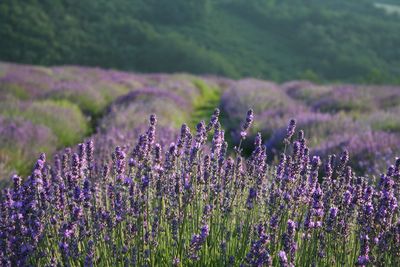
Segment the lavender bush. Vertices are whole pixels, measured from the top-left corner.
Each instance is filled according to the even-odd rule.
[[[252,107],[258,119],[253,128],[248,134],[248,138],[242,142],[243,150],[246,155],[251,154],[252,144],[257,132],[261,132],[264,142],[268,148],[269,162],[277,159],[284,145],[281,141],[285,134],[287,121],[291,118],[296,118],[298,125],[306,132],[309,146],[316,148],[315,154],[325,157],[347,148],[357,159],[352,162],[352,166],[361,174],[370,175],[379,175],[381,170],[387,167],[388,159],[392,159],[394,154],[400,154],[400,148],[391,141],[384,139],[366,137],[370,131],[371,136],[391,136],[390,140],[397,139],[399,124],[398,120],[400,91],[399,87],[391,86],[333,85],[319,85],[304,81],[293,81],[278,85],[251,79],[245,79],[232,84],[223,94],[220,105],[224,115],[223,120],[227,133],[227,138],[237,145],[240,139],[240,131],[236,126],[239,122],[239,114],[244,113],[247,108]],[[378,153],[358,153],[362,151],[374,151],[367,148],[369,143],[374,143]],[[365,140],[356,143],[361,146],[356,149],[353,145],[355,140]]]
[[[207,101],[203,91],[198,85],[199,78],[194,76],[181,74],[173,75],[158,74],[144,75],[108,70],[72,66],[47,68],[13,64],[0,63],[1,70],[0,81],[0,115],[16,121],[20,120],[29,121],[36,125],[49,128],[56,137],[57,141],[53,149],[45,152],[51,152],[66,146],[75,145],[79,140],[83,140],[88,134],[96,132],[94,139],[108,140],[107,144],[115,145],[126,142],[131,142],[138,137],[140,132],[146,125],[147,114],[153,113],[164,114],[163,118],[160,122],[166,137],[170,142],[170,136],[175,136],[176,129],[185,121],[190,121],[188,114],[192,112],[192,104]],[[208,77],[202,84],[211,85],[219,83],[224,84],[228,83],[223,79]],[[13,170],[16,165],[9,166],[10,159],[2,160],[2,169],[7,177],[6,170]],[[21,163],[17,166],[30,166],[32,158],[27,161],[26,157],[20,157]],[[3,142],[12,146],[17,140],[10,138],[3,138]],[[18,167],[17,170],[25,174],[26,167],[22,169]],[[200,114],[195,119],[201,119],[205,116]],[[110,145],[106,145],[103,149],[108,151]],[[218,105],[218,97],[213,105]]]
[[[398,203],[400,174],[400,159],[396,160],[377,181],[358,176],[349,165],[349,153],[344,151],[336,157],[330,156],[322,160],[318,156],[310,157],[311,152],[303,131],[297,131],[297,121],[291,119],[282,142],[286,144],[277,165],[267,165],[266,150],[260,134],[256,135],[252,154],[245,159],[240,144],[229,154],[224,132],[219,121],[220,112],[216,110],[208,122],[201,121],[194,131],[184,124],[176,141],[163,150],[158,142],[157,118],[152,114],[147,129],[139,138],[135,146],[129,150],[124,146],[116,146],[109,161],[96,158],[94,143],[90,140],[79,145],[77,151],[69,149],[49,161],[43,153],[39,158],[30,176],[25,180],[15,174],[12,178],[13,186],[3,191],[0,209],[0,260],[3,266],[155,266],[373,266],[399,266],[400,228]],[[254,119],[254,112],[250,110],[241,126],[241,142],[245,139]]]
[[[36,157],[37,151],[42,151],[50,154],[54,152],[57,139],[48,127],[41,125],[36,125],[26,120],[20,118],[16,119],[12,119],[6,118],[0,115],[0,177],[7,177],[9,174],[18,170],[24,173],[30,173],[30,166],[26,163]]]

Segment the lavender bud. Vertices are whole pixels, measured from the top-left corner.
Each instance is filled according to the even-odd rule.
[[[241,137],[244,138],[247,136],[247,131],[251,125],[254,119],[254,113],[252,109],[249,109],[247,113],[246,119],[243,125],[242,126]]]
[[[287,257],[285,251],[280,251],[279,254],[279,262],[281,267],[288,267],[288,262]]]
[[[149,121],[151,126],[155,126],[157,123],[157,119],[155,114],[151,114],[150,116],[150,120]]]
[[[286,136],[285,138],[285,142],[291,143],[290,142],[290,140],[293,135],[295,132],[296,125],[296,121],[293,119],[291,119],[287,128]]]

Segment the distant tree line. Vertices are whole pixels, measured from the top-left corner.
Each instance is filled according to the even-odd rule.
[[[66,0],[5,0],[0,2],[0,60],[44,65],[75,64],[147,72],[175,72],[210,73],[237,78],[245,76],[252,76],[280,81],[303,78],[321,81],[341,81],[383,83],[400,83],[400,16],[385,14],[383,10],[375,8],[371,0],[342,0],[330,1],[308,0],[146,0],[98,0],[94,1]]]

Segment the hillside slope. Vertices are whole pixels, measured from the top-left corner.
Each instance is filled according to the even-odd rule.
[[[388,83],[398,83],[400,75],[400,16],[392,15],[377,7],[372,0],[340,0],[332,1],[302,0],[259,0],[255,1],[233,0],[154,0],[74,1],[56,0],[48,1],[24,0],[0,2],[0,60],[45,65],[75,64],[147,72],[186,72],[198,74],[210,73],[236,78],[248,76],[277,81],[305,78],[320,81],[334,81]]]

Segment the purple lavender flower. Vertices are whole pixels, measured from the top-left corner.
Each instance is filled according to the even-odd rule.
[[[285,139],[286,144],[287,143],[290,143],[290,139],[291,139],[295,132],[296,125],[296,121],[293,119],[291,119],[287,128]]]
[[[269,238],[268,236],[265,232],[264,226],[260,224],[259,223],[257,231],[258,237],[257,241],[253,242],[251,248],[250,252],[246,255],[246,261],[249,265],[254,266],[271,266],[272,264],[272,260],[268,247],[269,242]]]
[[[81,172],[81,168],[79,155],[75,153],[72,158],[72,165],[71,167],[73,179],[75,181],[80,179]]]
[[[149,122],[150,122],[150,125],[147,131],[148,141],[150,145],[153,145],[155,141],[155,135],[157,119],[155,114],[151,114]]]
[[[209,122],[207,125],[206,130],[208,133],[212,128],[216,127],[215,126],[218,122],[219,117],[220,113],[220,110],[217,108],[216,108],[213,113]]]
[[[115,152],[115,169],[119,177],[120,176],[125,172],[126,160],[125,162],[126,156],[126,155],[124,151],[123,151],[121,147],[116,147]]]
[[[197,131],[194,141],[195,141],[194,147],[198,150],[203,145],[206,140],[206,127],[204,121],[202,121],[196,125],[198,126],[196,127]]]
[[[249,109],[247,113],[246,119],[242,126],[242,130],[240,134],[242,138],[245,138],[247,135],[247,131],[250,127],[254,119],[254,113],[252,109]]]
[[[90,169],[90,172],[93,168],[94,160],[94,144],[93,140],[88,140],[86,143],[86,157],[89,171]]]
[[[282,238],[282,242],[284,249],[285,253],[290,256],[290,263],[294,265],[295,259],[295,255],[297,248],[297,246],[295,240],[296,223],[292,220],[288,220],[287,225],[287,229],[285,233],[283,234]]]
[[[369,262],[370,264],[369,253],[370,249],[369,248],[369,239],[368,235],[362,235],[360,238],[361,242],[361,246],[360,251],[361,253],[357,260],[357,262],[356,264],[360,266],[364,266],[368,265]]]
[[[331,207],[329,210],[329,216],[327,218],[326,227],[326,231],[328,232],[332,232],[334,228],[338,213],[338,208],[334,207]]]
[[[285,251],[280,251],[278,255],[279,255],[279,262],[281,267],[287,267],[289,266],[288,263],[287,257]]]
[[[246,205],[247,209],[252,210],[254,206],[254,202],[257,196],[257,193],[256,189],[252,187],[252,188],[249,189],[249,193],[246,201]]]
[[[91,240],[90,239],[87,245],[87,252],[84,263],[84,267],[90,267],[94,266],[94,256],[95,252],[94,247],[94,242]]]
[[[182,124],[180,132],[180,135],[177,144],[178,149],[180,150],[184,148],[185,144],[187,145],[191,145],[192,144],[187,144],[189,140],[190,131],[189,127],[185,124]]]
[[[189,254],[190,259],[194,260],[198,260],[199,259],[198,254],[201,248],[209,234],[209,226],[206,224],[201,227],[201,229],[200,234],[197,234],[193,235],[190,243]]]

